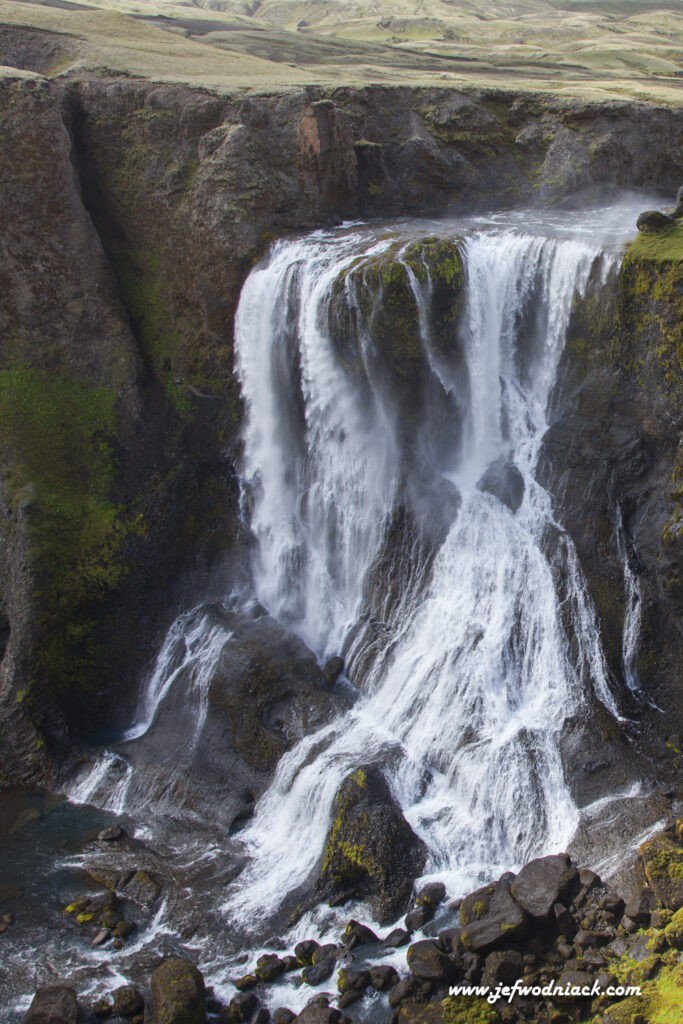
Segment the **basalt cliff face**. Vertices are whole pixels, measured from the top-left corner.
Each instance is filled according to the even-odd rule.
[[[0,599],[0,732],[3,741],[0,783],[51,779],[82,738],[129,718],[141,676],[150,666],[164,630],[180,608],[222,592],[245,572],[247,540],[241,525],[236,474],[242,411],[232,363],[233,318],[244,276],[274,237],[347,219],[428,214],[521,202],[561,200],[580,190],[640,186],[677,188],[683,165],[683,111],[628,104],[593,105],[496,93],[466,94],[445,89],[339,90],[229,96],[120,78],[8,79],[0,81],[0,245],[0,416],[2,453]],[[578,308],[545,463],[564,520],[575,538],[613,654],[613,671],[621,677],[621,558],[608,522],[618,504],[634,572],[642,582],[643,638],[637,669],[640,687],[668,712],[666,730],[652,709],[651,742],[672,780],[679,758],[681,631],[681,343],[680,310],[683,263],[633,252],[617,280],[613,308]]]

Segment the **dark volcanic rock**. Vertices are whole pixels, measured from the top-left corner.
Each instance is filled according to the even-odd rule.
[[[455,980],[458,975],[458,967],[443,951],[437,941],[431,940],[422,940],[410,946],[407,955],[408,966],[413,976],[421,980],[448,982]]]
[[[284,1006],[279,1008],[275,1009],[272,1015],[272,1020],[273,1024],[292,1024],[296,1017],[295,1013]]]
[[[434,917],[435,908],[429,904],[425,904],[414,907],[405,917],[404,922],[407,930],[411,932],[419,930]]]
[[[479,490],[493,495],[513,512],[517,511],[523,501],[525,490],[524,478],[519,470],[513,463],[501,460],[491,463],[477,484]]]
[[[151,988],[154,1007],[154,1024],[205,1024],[206,1018],[204,981],[200,972],[189,960],[182,958],[168,958],[151,975]]]
[[[566,903],[579,879],[578,871],[571,864],[569,857],[563,853],[536,859],[526,864],[515,878],[510,891],[516,902],[534,918],[548,919],[555,903]]]
[[[77,998],[74,990],[66,986],[56,985],[42,987],[36,992],[29,1009],[24,1018],[24,1024],[76,1024],[78,1012]]]
[[[487,956],[481,981],[482,985],[487,985],[492,988],[499,984],[509,985],[522,976],[524,967],[522,956],[519,952],[512,950],[493,951]]]
[[[319,897],[331,900],[343,896],[368,897],[378,922],[386,923],[396,918],[410,898],[414,879],[421,874],[426,860],[426,847],[407,824],[380,770],[373,766],[359,769],[345,779],[335,799],[332,824],[326,840],[323,865],[318,886]]]
[[[383,941],[383,945],[388,948],[399,948],[409,943],[411,937],[410,932],[402,928],[395,928],[389,932]]]
[[[136,987],[127,985],[117,988],[112,992],[113,1008],[114,1013],[123,1016],[132,1017],[144,1011],[144,1000],[142,994]]]
[[[335,958],[329,957],[322,957],[312,964],[303,968],[301,976],[303,981],[311,986],[315,986],[331,977],[334,971],[336,964]]]
[[[386,991],[393,987],[400,980],[396,969],[388,965],[376,965],[369,968],[370,984],[378,991]]]
[[[639,231],[644,232],[656,232],[664,230],[674,225],[674,219],[668,215],[659,211],[653,210],[648,210],[640,214],[637,219],[636,225]]]
[[[340,1024],[342,1017],[340,1011],[335,1008],[317,1003],[308,1006],[295,1017],[295,1024]]]
[[[466,951],[483,952],[521,939],[528,933],[528,919],[526,914],[512,896],[505,885],[498,883],[492,883],[469,895],[463,900],[460,910],[462,944]]]
[[[341,935],[341,944],[349,950],[363,944],[374,944],[379,942],[377,935],[368,927],[354,920],[350,920]]]
[[[445,899],[446,893],[446,889],[444,884],[440,882],[433,882],[424,885],[417,895],[415,901],[417,906],[430,906],[435,908]]]
[[[192,815],[203,812],[226,823],[238,825],[253,812],[254,800],[269,781],[280,757],[308,732],[314,731],[347,706],[344,698],[329,689],[316,659],[302,642],[258,608],[235,614],[217,604],[202,607],[196,615],[218,636],[224,631],[225,645],[208,686],[208,706],[201,736],[193,742],[195,707],[187,698],[187,679],[181,671],[159,708],[152,726],[140,744],[129,744],[127,752],[137,767],[136,784],[145,790],[145,799],[156,796],[162,801],[167,787],[167,772],[164,765],[168,750],[173,748],[176,763],[184,768],[174,787],[175,804]]]

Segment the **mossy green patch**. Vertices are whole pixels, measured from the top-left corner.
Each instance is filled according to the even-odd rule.
[[[496,1024],[500,1019],[498,1012],[485,999],[460,996],[451,996],[441,1002],[443,1024]]]
[[[38,678],[55,688],[83,682],[81,655],[94,627],[89,607],[119,583],[126,570],[120,549],[126,535],[142,529],[141,521],[126,516],[123,508],[111,500],[115,472],[112,444],[116,434],[113,390],[89,386],[67,376],[19,365],[0,372],[0,446],[5,466],[5,483],[11,508],[23,516],[28,528],[31,562],[35,580],[36,616],[41,638],[39,658],[29,681],[29,689]],[[25,689],[17,697],[28,698]]]
[[[660,262],[683,262],[683,220],[679,220],[674,226],[657,232],[640,232],[629,248],[628,253],[630,258]]]

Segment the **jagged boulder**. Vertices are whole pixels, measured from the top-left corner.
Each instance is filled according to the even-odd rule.
[[[465,951],[484,952],[519,940],[525,937],[528,931],[528,919],[525,912],[512,896],[507,885],[497,881],[488,885],[467,896],[463,901],[460,908],[461,932],[461,941]]]
[[[533,918],[542,919],[549,918],[555,904],[564,903],[579,879],[579,873],[565,853],[534,859],[523,867],[511,885],[511,894],[519,905]]]
[[[378,922],[388,923],[397,918],[410,899],[414,879],[423,872],[427,854],[425,844],[415,834],[403,816],[380,770],[374,766],[359,768],[344,780],[335,799],[332,823],[326,839],[323,864],[317,889],[320,897],[334,903],[353,897],[368,897]]]
[[[438,942],[434,940],[421,940],[408,947],[407,962],[412,975],[418,979],[443,982],[447,983],[455,980],[459,973],[458,966],[443,950]]]

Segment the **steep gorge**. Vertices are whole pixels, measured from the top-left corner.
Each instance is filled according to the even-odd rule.
[[[141,671],[150,665],[160,631],[191,592],[204,592],[227,550],[230,573],[242,562],[234,465],[241,412],[232,369],[232,321],[246,270],[274,236],[344,218],[425,214],[538,199],[549,202],[588,187],[677,186],[681,166],[679,112],[629,104],[588,105],[493,94],[465,95],[444,90],[371,90],[224,98],[198,91],[125,80],[25,81],[2,79],[3,364],[5,441],[3,602],[6,640],[2,692],[7,744],[16,754],[2,765],[6,779],[45,776],[51,751],[95,730],[115,693],[117,710],[125,721]],[[625,274],[621,302],[640,318],[638,330],[656,353],[666,317],[640,297],[629,300]],[[664,502],[673,469],[669,428],[656,484]],[[670,418],[666,389],[653,414]],[[69,530],[54,527],[66,502],[69,508]],[[69,452],[83,451],[83,464],[66,467]],[[673,600],[670,588],[657,588],[656,603]],[[633,366],[633,388],[644,394]],[[595,350],[594,329],[584,349]],[[42,406],[60,410],[48,420]],[[117,636],[135,638],[122,649]],[[676,295],[674,264],[670,298]]]
[[[235,313],[249,271],[277,237],[350,219],[430,216],[527,204],[560,204],[581,192],[595,203],[631,186],[676,191],[683,164],[679,111],[627,104],[583,105],[520,96],[403,89],[229,97],[129,80],[93,78],[47,82],[1,80],[2,262],[0,266],[2,513],[0,720],[3,748],[0,782],[60,785],[77,762],[91,762],[90,742],[104,742],[134,722],[141,681],[150,677],[160,648],[162,665],[182,674],[204,657],[213,674],[198,697],[196,738],[208,721],[207,742],[192,747],[172,699],[135,763],[146,795],[198,819],[211,807],[225,830],[244,822],[287,751],[338,715],[347,698],[328,688],[318,660],[282,623],[303,637],[321,663],[342,645],[345,606],[316,632],[290,592],[281,607],[265,587],[258,595],[278,619],[222,608],[220,601],[247,582],[252,544],[240,508],[245,372],[234,364]],[[555,517],[572,538],[598,618],[616,716],[599,703],[562,707],[562,752],[572,804],[581,808],[642,777],[661,816],[674,812],[681,795],[681,428],[683,245],[680,228],[634,242],[618,274],[585,278],[568,314],[568,333],[540,452],[538,480],[552,497]],[[359,363],[351,338],[354,319],[367,322],[388,363],[387,392],[403,412],[399,440],[422,516],[434,483],[418,458],[421,444],[440,462],[440,425],[449,411],[431,386],[413,335],[422,329],[414,292],[427,267],[443,347],[463,313],[462,253],[431,224],[410,250],[393,249],[347,276],[338,272],[329,315],[350,347],[336,354],[348,371]],[[414,535],[409,503],[396,513],[385,549],[370,557],[381,595],[361,637],[348,638],[344,653],[356,683],[372,685],[375,619],[391,621],[405,583],[392,555]],[[430,508],[421,556],[442,542],[460,499],[444,481]],[[565,583],[564,604],[572,605],[571,569],[550,535],[547,554]],[[521,774],[532,786],[543,751],[520,750]],[[241,645],[212,661],[211,637],[235,632]],[[153,776],[171,750],[177,755],[178,774]],[[185,649],[169,627],[180,611]],[[378,457],[375,487],[391,492]],[[280,366],[283,394],[296,369]],[[100,796],[91,777],[80,798]],[[351,275],[357,307],[345,297]],[[139,712],[133,733],[150,725]],[[356,535],[348,546],[361,559]]]

